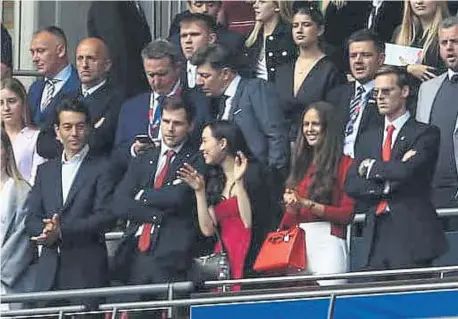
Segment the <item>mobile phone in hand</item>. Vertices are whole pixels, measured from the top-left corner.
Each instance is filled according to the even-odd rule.
[[[149,144],[153,143],[153,142],[149,136],[145,134],[146,135],[136,135],[135,140],[141,143],[145,144]]]

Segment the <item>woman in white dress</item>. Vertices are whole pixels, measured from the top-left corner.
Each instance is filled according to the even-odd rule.
[[[18,170],[26,181],[33,185],[38,165],[46,160],[37,154],[37,142],[39,130],[31,125],[29,110],[26,103],[27,99],[26,90],[20,81],[14,78],[8,78],[1,81],[0,99],[2,127],[7,134],[12,144]]]

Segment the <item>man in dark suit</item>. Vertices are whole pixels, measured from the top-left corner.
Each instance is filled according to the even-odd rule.
[[[172,44],[165,40],[156,40],[147,45],[142,52],[142,56],[144,63],[144,70],[150,85],[151,91],[147,93],[141,94],[123,103],[119,116],[115,140],[115,152],[113,155],[115,160],[121,167],[125,167],[127,162],[131,156],[135,156],[139,153],[152,146],[153,141],[161,138],[160,122],[162,101],[166,96],[179,95],[183,97],[194,109],[196,115],[194,120],[193,127],[200,128],[206,122],[210,121],[210,105],[206,98],[197,92],[184,89],[180,80],[180,76],[181,70],[177,48]],[[135,137],[138,135],[147,135],[150,140],[140,140]],[[201,133],[199,132],[193,132],[193,138]]]
[[[69,92],[68,96],[78,99],[86,105],[89,111],[92,128],[89,133],[88,143],[90,147],[91,154],[105,156],[110,154],[113,146],[118,116],[123,98],[119,91],[107,77],[112,65],[108,50],[103,41],[97,38],[86,38],[81,40],[76,50],[76,64],[79,77],[81,82],[81,86],[73,92]],[[54,125],[57,119],[57,114],[55,111],[49,116],[55,120],[49,120],[48,127],[43,129],[38,137],[37,146],[38,153],[43,157],[48,158],[54,158],[58,156],[62,153],[62,144],[57,141],[55,137]]]
[[[124,260],[116,261],[115,276],[128,284],[140,284],[163,283],[173,281],[184,281],[187,276],[187,271],[191,264],[193,247],[196,240],[196,230],[194,226],[195,213],[195,199],[193,190],[186,184],[177,179],[177,171],[183,163],[188,163],[202,173],[204,164],[202,157],[189,138],[189,134],[192,130],[193,116],[193,108],[188,105],[178,96],[165,97],[162,105],[161,128],[161,141],[159,146],[149,149],[131,161],[127,172],[116,190],[112,207],[115,214],[118,218],[129,220],[130,224],[126,232],[126,240],[131,244],[124,247],[127,253],[123,254]]]
[[[235,52],[239,53],[243,52],[245,37],[237,32],[230,31],[226,26],[216,23],[219,11],[221,10],[222,5],[222,1],[188,1],[189,10],[183,12],[176,15],[169,30],[169,40],[176,45],[180,47],[180,28],[182,19],[189,15],[190,13],[195,14],[204,14],[212,18],[214,22],[217,42],[223,45],[228,49],[232,50]]]
[[[93,1],[88,12],[87,23],[88,36],[101,38],[107,44],[113,63],[113,68],[111,71],[111,77],[114,83],[124,94],[127,98],[135,96],[143,92],[148,91],[148,83],[145,76],[142,64],[141,51],[152,40],[150,29],[143,10],[138,1]]]
[[[211,44],[198,50],[193,56],[191,62],[197,66],[197,83],[207,96],[217,98],[218,102],[216,106],[217,119],[228,120],[237,124],[242,131],[249,147],[255,157],[269,169],[269,173],[273,214],[273,224],[279,222],[281,211],[277,206],[284,189],[284,183],[289,166],[290,146],[288,136],[288,130],[284,113],[274,89],[270,83],[261,79],[244,79],[237,72],[237,56],[218,44]]]
[[[2,22],[1,25],[1,56],[0,54],[1,60],[1,72],[0,74],[2,79],[11,76],[13,66],[12,53],[12,40],[10,35],[8,31],[4,26]]]
[[[62,155],[39,166],[35,182],[26,204],[28,215],[25,222],[27,233],[33,240],[42,245],[41,254],[37,261],[35,289],[39,291],[96,287],[106,286],[108,282],[107,273],[107,253],[105,245],[104,232],[114,220],[109,210],[113,188],[110,176],[106,172],[106,160],[90,155],[87,140],[90,124],[89,112],[83,104],[75,100],[64,99],[58,107],[58,120],[55,126],[56,134],[64,148]]]
[[[50,116],[65,95],[79,87],[79,82],[77,73],[74,67],[68,62],[66,37],[62,29],[55,26],[50,26],[35,33],[31,42],[30,51],[32,55],[32,60],[36,67],[38,72],[43,78],[36,81],[31,85],[28,94],[28,103],[34,124],[41,128],[49,126]]]
[[[366,131],[361,137],[360,145],[354,163],[348,173],[346,184],[346,192],[358,201],[365,202],[367,207],[364,234],[364,265],[372,269],[391,269],[430,266],[433,260],[445,252],[447,248],[447,243],[435,210],[430,198],[431,185],[438,154],[440,139],[439,128],[416,122],[411,116],[406,107],[409,89],[406,73],[394,67],[384,66],[376,73],[374,89],[379,111],[384,117],[384,125]]]
[[[343,133],[345,137],[344,153],[353,158],[358,146],[359,136],[368,129],[381,124],[382,118],[377,111],[372,95],[374,84],[374,76],[379,67],[383,64],[385,56],[384,51],[384,42],[380,40],[376,34],[366,29],[363,29],[352,34],[348,40],[349,54],[349,60],[351,73],[355,81],[350,83],[340,85],[330,91],[326,96],[326,100],[336,107],[336,113],[341,117]]]

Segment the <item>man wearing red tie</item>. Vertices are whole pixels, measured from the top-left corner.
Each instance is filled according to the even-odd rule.
[[[185,280],[192,260],[192,251],[197,235],[194,225],[195,216],[195,202],[193,190],[179,179],[176,174],[181,165],[188,163],[202,173],[204,164],[201,155],[193,145],[188,137],[192,130],[193,110],[178,95],[163,98],[161,119],[161,146],[149,149],[132,160],[125,175],[116,190],[112,207],[116,217],[129,221],[122,253],[119,249],[115,260],[115,278],[126,284],[141,284],[164,283]],[[151,300],[151,296],[142,296],[136,299],[147,299]]]
[[[385,66],[376,71],[374,97],[377,102],[379,112],[384,118],[384,125],[367,131],[361,137],[361,147],[356,154],[355,161],[348,174],[346,184],[346,192],[358,201],[362,201],[367,207],[363,250],[364,266],[373,269],[392,269],[431,266],[433,260],[445,252],[447,248],[445,237],[430,198],[431,182],[437,159],[440,140],[439,128],[416,122],[406,108],[406,102],[409,95],[409,88],[406,74],[395,67]]]

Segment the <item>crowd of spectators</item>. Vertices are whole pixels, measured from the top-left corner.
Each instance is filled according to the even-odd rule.
[[[307,267],[302,273],[327,274],[349,272],[350,260],[346,233],[356,213],[364,213],[362,269],[378,270],[429,266],[448,250],[444,231],[458,226],[453,223],[442,225],[435,208],[458,207],[458,18],[452,2],[425,0],[385,1],[283,1],[257,0],[235,4],[230,1],[187,1],[187,11],[178,14],[171,24],[168,39],[153,39],[141,5],[135,1],[94,1],[88,14],[88,37],[80,41],[75,52],[76,62],[69,61],[66,34],[55,25],[35,31],[29,47],[31,58],[40,76],[27,91],[18,79],[12,78],[11,41],[2,25],[1,136],[1,236],[2,250],[1,293],[99,287],[114,284],[147,284],[190,280],[193,258],[224,249],[228,254],[232,279],[264,276],[251,269],[268,231],[297,226],[305,230]],[[423,49],[419,64],[385,65],[386,43]],[[108,261],[105,233],[116,228],[125,232],[112,260]],[[122,318],[153,318],[161,313],[122,314]],[[122,299],[133,301],[154,299],[159,296],[143,295]],[[323,280],[318,285],[344,284],[345,280]],[[83,301],[91,305],[98,300]]]

